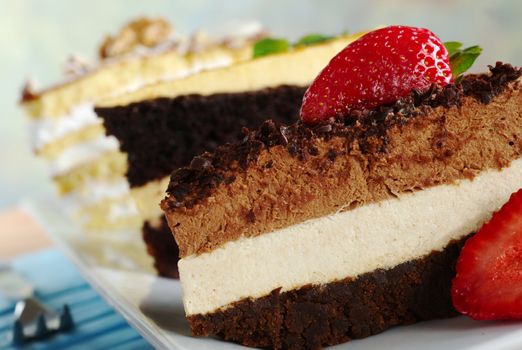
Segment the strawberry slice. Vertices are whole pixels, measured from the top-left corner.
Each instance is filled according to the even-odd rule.
[[[509,201],[472,237],[465,243],[456,266],[457,274],[453,281],[452,288],[452,298],[454,306],[459,312],[472,318],[478,320],[521,319],[522,315],[522,189],[512,195]]]
[[[313,82],[304,95],[301,110],[301,119],[307,123],[315,123],[333,117],[345,115],[352,109],[373,108],[380,105],[392,102],[411,93],[413,89],[424,91],[432,84],[443,86],[453,81],[447,50],[437,36],[427,29],[403,26],[392,26],[370,32],[349,45],[333,58]]]

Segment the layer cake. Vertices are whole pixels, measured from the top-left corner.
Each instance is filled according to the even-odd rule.
[[[214,153],[205,153],[172,174],[165,199],[160,203],[179,248],[179,270],[186,314],[193,333],[201,336],[216,335],[247,346],[298,349],[313,349],[375,334],[392,326],[457,315],[450,298],[450,287],[460,247],[522,184],[522,116],[521,69],[497,62],[489,74],[467,75],[457,83],[429,89],[372,109],[352,109],[347,115],[310,124],[298,122],[286,127],[270,120],[247,134],[241,142],[218,147]]]
[[[172,81],[207,70],[228,66],[251,58],[254,43],[265,35],[261,27],[254,23],[243,26],[224,38],[213,38],[197,33],[190,37],[179,35],[165,20],[144,18],[129,22],[117,35],[107,37],[100,48],[100,61],[94,66],[76,58],[69,60],[65,68],[67,78],[61,83],[38,91],[29,85],[24,89],[21,102],[30,119],[30,133],[35,152],[49,163],[51,173],[60,193],[64,195],[73,216],[89,229],[119,229],[141,227],[141,220],[134,203],[130,197],[128,184],[121,179],[126,170],[126,159],[119,151],[118,139],[106,135],[102,122],[94,112],[94,105],[101,99],[119,95],[159,81]]]

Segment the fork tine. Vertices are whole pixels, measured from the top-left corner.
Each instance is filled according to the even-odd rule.
[[[46,321],[44,314],[40,314],[38,315],[36,331],[34,335],[35,338],[40,338],[44,337],[48,334],[48,330],[49,331],[47,326]]]
[[[14,323],[13,328],[13,344],[17,345],[21,345],[25,342],[25,338],[22,323],[18,320],[17,319]]]
[[[74,327],[74,321],[71,314],[68,304],[64,304],[62,312],[60,316],[59,330],[63,331],[67,331],[73,329]]]

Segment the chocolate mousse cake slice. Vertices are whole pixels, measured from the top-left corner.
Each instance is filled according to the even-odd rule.
[[[206,71],[179,80],[154,84],[118,97],[100,102],[96,109],[97,114],[102,118],[108,134],[118,139],[120,150],[127,160],[127,168],[124,181],[129,183],[130,191],[143,219],[143,234],[149,253],[154,257],[156,269],[161,276],[177,278],[177,248],[163,213],[158,205],[165,194],[171,172],[175,169],[189,164],[193,157],[205,151],[213,151],[220,144],[239,141],[243,138],[242,128],[257,128],[264,120],[271,119],[283,124],[291,124],[297,120],[303,95],[307,87],[332,56],[363,33],[350,35],[346,34],[331,38],[315,36],[315,41],[302,44],[303,40],[282,52],[272,50],[277,47],[275,39],[262,40],[255,44],[251,59],[228,67]],[[264,54],[260,54],[261,49],[267,50]]]
[[[287,127],[270,120],[246,135],[242,142],[221,146],[213,153],[205,153],[172,174],[167,196],[161,204],[178,245],[181,258],[179,265],[186,314],[193,333],[199,336],[216,335],[244,345],[270,348],[313,349],[375,334],[393,326],[456,315],[450,296],[450,285],[460,248],[467,237],[477,230],[522,184],[522,110],[521,69],[497,62],[489,74],[467,75],[460,82],[411,94],[392,103],[369,109],[352,109],[343,116],[308,124],[301,121]]]

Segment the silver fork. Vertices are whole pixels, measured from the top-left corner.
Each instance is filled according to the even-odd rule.
[[[56,333],[69,331],[74,328],[74,322],[69,308],[66,303],[60,312],[55,312],[46,306],[34,296],[35,288],[33,284],[15,271],[8,264],[0,262],[0,293],[8,299],[16,302],[14,313],[13,333],[12,340],[14,344],[19,345],[34,340],[44,339],[51,336]]]

